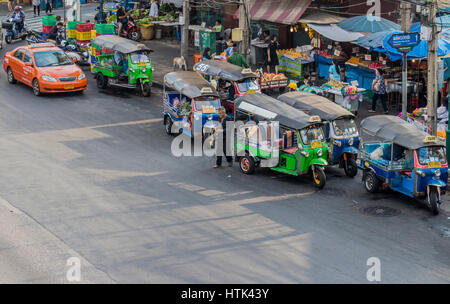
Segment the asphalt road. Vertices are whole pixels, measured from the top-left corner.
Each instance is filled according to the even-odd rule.
[[[316,190],[309,179],[291,177],[261,169],[251,176],[244,176],[237,167],[213,169],[214,159],[206,157],[173,157],[170,151],[172,138],[165,134],[161,117],[161,92],[155,89],[152,98],[141,98],[130,92],[111,91],[99,92],[90,76],[88,90],[82,95],[56,95],[34,98],[31,89],[21,84],[9,85],[2,70],[0,78],[0,227],[0,267],[8,270],[0,272],[0,282],[66,282],[67,259],[74,256],[81,259],[81,282],[212,283],[366,283],[367,261],[371,256],[381,259],[381,283],[450,283],[450,219],[444,214],[435,217],[422,205],[396,193],[388,192],[370,195],[364,191],[360,176],[348,180],[340,169],[329,169],[327,187],[321,191]],[[364,208],[384,205],[400,211],[399,216],[383,217],[364,214]]]

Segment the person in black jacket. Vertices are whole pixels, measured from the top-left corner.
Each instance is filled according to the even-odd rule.
[[[223,154],[225,156],[228,163],[228,167],[232,167],[232,157],[226,154],[226,142],[227,144],[226,133],[227,121],[229,121],[226,114],[226,110],[224,107],[220,107],[218,111],[219,115],[219,119],[220,125],[216,130],[217,133],[222,133],[223,147],[222,146]],[[217,155],[216,164],[213,168],[217,168],[221,167],[222,163],[222,155]]]

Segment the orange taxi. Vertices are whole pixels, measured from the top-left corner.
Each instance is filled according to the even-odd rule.
[[[85,73],[59,48],[52,45],[53,44],[38,44],[19,47],[12,51],[5,54],[3,64],[9,84],[13,84],[19,81],[33,88],[33,93],[37,96],[45,93],[73,92],[77,91],[81,92],[87,88],[87,81]]]

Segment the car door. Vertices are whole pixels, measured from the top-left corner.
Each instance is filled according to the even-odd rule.
[[[13,72],[15,79],[21,82],[23,82],[23,57],[26,49],[20,48],[16,50],[16,51],[12,57],[11,61],[10,66]]]
[[[26,52],[23,58],[23,82],[28,85],[31,85],[34,77],[34,66],[33,59],[32,55],[30,51],[26,51]],[[31,66],[29,65],[27,65],[27,63],[30,64],[31,62]]]

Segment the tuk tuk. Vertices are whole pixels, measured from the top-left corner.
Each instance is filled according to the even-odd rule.
[[[166,133],[169,135],[176,133],[184,133],[191,137],[201,136],[205,139],[214,133],[214,129],[219,120],[218,111],[220,104],[219,95],[213,86],[198,74],[191,71],[180,71],[166,74],[164,78],[163,95],[163,114]]]
[[[206,61],[202,61],[194,65],[194,70],[202,75],[215,86],[221,97],[222,105],[226,108],[228,113],[234,113],[234,100],[238,97],[254,93],[261,93],[261,91],[258,80],[258,75],[250,69],[246,69],[230,63],[217,60],[208,60]]]
[[[98,61],[94,64],[93,70],[96,75],[97,87],[104,90],[108,85],[121,88],[133,89],[137,89],[141,95],[146,97],[151,95],[152,73],[152,66],[149,55],[152,51],[144,45],[124,38],[113,35],[102,35],[93,39],[93,43],[103,49],[103,55],[96,56]],[[106,49],[109,53],[104,53]]]
[[[251,94],[236,98],[234,112],[236,140],[235,145],[236,160],[239,164],[241,171],[245,174],[252,174],[257,167],[268,167],[272,170],[286,174],[297,176],[310,174],[316,187],[321,189],[325,186],[326,178],[324,169],[327,165],[327,147],[324,133],[321,127],[322,123],[319,116],[310,116],[269,96],[262,94]],[[276,122],[278,126],[268,126],[267,122]],[[238,124],[239,120],[245,124]]]
[[[318,115],[324,123],[324,131],[326,139],[328,143],[328,163],[331,165],[339,165],[339,168],[344,168],[345,174],[349,177],[353,177],[357,175],[358,170],[356,162],[358,152],[359,140],[359,135],[355,121],[355,116],[350,112],[326,98],[309,93],[304,92],[294,91],[282,95],[277,98],[281,101],[310,115]]]
[[[379,115],[365,118],[361,123],[360,129],[363,140],[360,150],[358,165],[363,172],[363,182],[367,192],[374,193],[380,188],[389,188],[412,198],[421,198],[425,199],[429,207],[434,214],[438,214],[442,200],[442,196],[446,191],[448,175],[448,165],[445,153],[445,144],[437,140],[435,136],[431,136],[427,133],[420,130],[398,117],[385,115]],[[371,139],[366,141],[365,136],[366,132]]]

